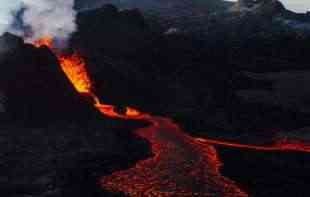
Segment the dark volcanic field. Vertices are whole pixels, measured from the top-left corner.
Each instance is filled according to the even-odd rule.
[[[285,132],[307,127],[310,118],[308,108],[310,95],[306,88],[299,88],[306,84],[309,72],[307,55],[310,51],[310,36],[301,32],[296,32],[274,23],[270,14],[252,15],[243,18],[237,15],[219,15],[210,19],[209,27],[212,31],[202,37],[200,32],[179,32],[172,34],[163,33],[166,27],[149,23],[138,10],[120,11],[111,5],[95,10],[79,13],[77,22],[79,29],[72,37],[68,51],[75,49],[86,59],[90,75],[94,82],[96,93],[106,102],[122,106],[129,105],[146,112],[172,118],[193,136],[210,136],[220,139],[233,139],[266,143]],[[23,42],[20,38],[7,34],[0,38],[0,45],[6,48],[0,52],[0,196],[11,197],[77,197],[122,196],[109,194],[100,189],[97,182],[100,177],[121,169],[126,169],[140,160],[151,156],[148,142],[131,134],[134,129],[144,127],[144,123],[113,120],[102,117],[86,100],[81,98],[71,85],[62,72],[57,59],[50,50],[44,47],[38,49]],[[258,152],[218,147],[219,155],[224,164],[222,171],[224,175],[235,181],[252,196],[259,197],[270,196],[309,197],[310,193],[307,187],[310,176],[310,155],[296,152]],[[307,141],[307,129],[302,133],[289,133],[294,137]]]
[[[116,170],[127,169],[137,161],[148,157],[148,144],[143,140],[131,135],[131,128],[136,127],[128,123],[116,122],[109,120],[108,124],[103,121],[95,122],[89,122],[88,124],[68,123],[57,124],[53,123],[44,127],[36,128],[29,128],[14,126],[5,127],[1,125],[0,135],[1,139],[0,192],[2,196],[13,197],[36,196],[47,197],[77,196],[79,197],[92,196],[111,196],[101,189],[98,183],[99,178],[109,174]],[[123,126],[113,126],[113,124],[121,125]]]
[[[219,155],[224,165],[222,169],[222,174],[232,179],[245,191],[251,196],[258,197],[281,196],[287,196],[306,197],[310,195],[308,187],[308,182],[310,174],[309,171],[310,158],[308,153],[292,152],[260,152],[254,151],[223,148],[218,148]]]

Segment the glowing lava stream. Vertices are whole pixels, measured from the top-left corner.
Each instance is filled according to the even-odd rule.
[[[248,149],[259,151],[299,151],[310,152],[310,147],[299,143],[289,143],[285,142],[276,144],[269,147],[252,145],[246,145],[215,140],[208,139],[194,138],[188,135],[184,132],[171,120],[167,118],[155,117],[148,114],[142,113],[128,106],[125,114],[118,113],[113,105],[102,104],[97,96],[93,93],[92,84],[87,72],[84,60],[76,53],[72,55],[64,55],[56,53],[59,61],[64,72],[75,88],[79,93],[93,98],[95,107],[108,117],[126,119],[130,119],[146,121],[152,123],[150,127],[139,129],[134,133],[150,142],[154,156],[148,159],[139,162],[131,168],[123,171],[114,172],[111,176],[104,177],[100,180],[101,186],[106,190],[113,192],[122,192],[130,196],[165,196],[169,197],[196,196],[204,196],[243,197],[248,195],[244,192],[232,181],[222,176],[220,173],[221,162],[213,145],[218,145],[237,148]],[[53,49],[52,44],[52,39],[46,38],[33,43],[38,47],[45,45]]]

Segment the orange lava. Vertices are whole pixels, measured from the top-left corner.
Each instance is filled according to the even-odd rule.
[[[47,37],[41,39],[34,42],[35,47],[47,46],[48,47],[55,52],[60,63],[62,69],[65,73],[68,78],[78,92],[84,94],[91,94],[92,90],[92,84],[87,72],[85,64],[85,62],[80,56],[77,52],[71,55],[68,55],[60,54],[53,49],[53,40],[52,38],[47,36]]]
[[[114,172],[112,175],[102,178],[100,182],[103,188],[111,192],[122,192],[129,196],[140,197],[148,196],[167,197],[217,196],[226,197],[244,197],[249,195],[244,192],[232,181],[222,176],[219,171],[221,164],[216,151],[212,145],[198,145],[194,139],[186,134],[177,126],[171,120],[159,117],[151,117],[153,121],[158,122],[147,128],[139,129],[134,133],[146,139],[151,143],[154,156],[148,159],[139,162],[133,167],[127,170]]]
[[[85,61],[76,52],[72,55],[64,55],[54,51],[58,58],[64,72],[75,88],[82,95],[86,95],[93,98],[94,106],[104,115],[108,117],[115,118],[147,121],[153,124],[149,127],[140,129],[134,132],[139,136],[145,138],[151,145],[154,156],[148,159],[139,162],[131,168],[123,171],[118,171],[109,176],[103,177],[100,182],[103,189],[113,192],[122,192],[130,196],[164,196],[168,197],[203,196],[244,197],[248,195],[237,186],[236,183],[224,177],[220,173],[221,163],[219,159],[214,145],[261,151],[299,151],[310,152],[310,147],[300,143],[283,141],[270,146],[261,146],[240,144],[208,139],[194,138],[185,133],[174,123],[170,119],[152,116],[141,112],[128,106],[123,114],[118,112],[115,106],[102,103],[93,91],[91,80],[87,72]],[[47,46],[53,50],[53,41],[49,36],[33,43],[36,47]]]
[[[43,38],[38,40],[34,41],[33,45],[39,48],[39,47],[46,46],[50,48],[51,50],[53,47],[53,38],[49,36],[47,36]]]
[[[61,66],[66,75],[72,83],[77,91],[80,93],[91,93],[92,91],[92,85],[90,79],[86,70],[86,68],[84,60],[76,53],[72,54],[74,55],[59,55],[58,57]]]
[[[45,46],[51,49],[56,55],[58,59],[62,69],[67,77],[73,85],[76,90],[82,95],[91,97],[94,101],[94,106],[101,112],[105,115],[112,118],[133,119],[141,119],[146,116],[146,115],[130,107],[126,108],[126,114],[120,114],[115,111],[116,106],[105,104],[103,104],[93,91],[92,84],[86,68],[86,64],[83,58],[76,52],[70,55],[60,53],[54,49],[53,44],[53,39],[48,36],[34,42],[34,46],[39,47]]]
[[[242,149],[246,149],[260,151],[291,151],[306,152],[310,153],[310,145],[304,144],[300,142],[296,141],[296,142],[283,141],[279,141],[272,145],[268,146],[246,144],[242,144],[229,142],[224,141],[207,139],[201,138],[196,138],[197,143],[204,144],[222,146],[236,148]]]

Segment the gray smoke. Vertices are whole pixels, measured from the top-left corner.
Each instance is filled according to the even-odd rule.
[[[31,42],[41,38],[47,36],[62,40],[67,40],[76,28],[75,20],[76,16],[76,11],[73,9],[74,5],[74,0],[0,0],[1,7],[0,8],[0,35],[6,32],[12,33],[20,36],[24,37],[26,41]],[[19,21],[22,25],[16,26],[17,15]]]

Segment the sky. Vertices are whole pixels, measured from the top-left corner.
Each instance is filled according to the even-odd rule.
[[[287,8],[297,12],[303,12],[310,11],[310,0],[281,0],[281,1]]]
[[[297,12],[303,12],[310,11],[310,0],[280,0],[285,6],[287,9]],[[238,1],[236,0],[229,0],[232,1]]]

